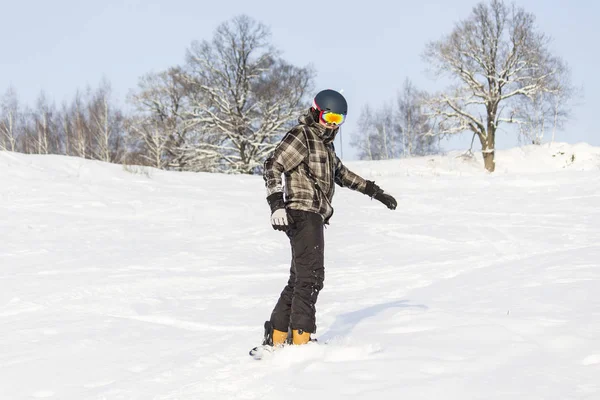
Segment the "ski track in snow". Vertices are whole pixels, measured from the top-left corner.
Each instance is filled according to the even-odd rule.
[[[287,279],[290,253],[285,236],[269,227],[262,178],[155,171],[138,176],[116,166],[72,158],[29,156],[0,152],[0,334],[0,399],[280,399],[284,398],[339,399],[600,399],[600,270],[600,230],[598,149],[575,145],[565,152],[597,164],[575,164],[570,170],[547,149],[498,152],[507,167],[490,176],[478,170],[482,167],[444,157],[348,165],[396,196],[399,209],[392,213],[379,203],[341,188],[336,191],[336,213],[326,232],[326,280],[317,305],[319,344],[284,348],[257,362],[246,353],[261,341],[262,327]]]

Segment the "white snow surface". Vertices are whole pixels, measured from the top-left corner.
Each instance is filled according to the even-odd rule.
[[[271,229],[262,177],[183,173],[114,165],[63,156],[35,156],[0,152],[0,399],[291,399],[486,399],[600,399],[600,148],[583,144],[558,144],[498,151],[496,173],[484,172],[480,155],[469,161],[458,154],[381,162],[347,162],[349,168],[380,185],[399,200],[396,212],[358,193],[338,188],[334,202],[336,212],[326,232],[326,280],[317,305],[318,344],[284,348],[257,362],[247,352],[261,341],[264,323],[288,278],[290,251],[286,235]]]

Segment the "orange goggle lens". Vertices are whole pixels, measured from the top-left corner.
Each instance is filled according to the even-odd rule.
[[[330,124],[341,125],[345,120],[345,116],[344,114],[340,114],[328,111],[323,111],[320,115],[321,120],[326,123]]]

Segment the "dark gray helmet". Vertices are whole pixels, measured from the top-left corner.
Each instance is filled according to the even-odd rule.
[[[340,114],[347,115],[348,106],[346,100],[342,95],[342,94],[334,90],[328,89],[319,92],[315,97],[313,101],[313,107],[320,112],[325,111],[329,111]]]

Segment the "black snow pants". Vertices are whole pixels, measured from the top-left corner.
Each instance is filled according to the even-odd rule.
[[[312,333],[316,332],[316,310],[315,306],[319,292],[323,288],[324,276],[324,224],[321,215],[310,212],[295,210],[288,210],[288,215],[292,218],[287,234],[290,239],[292,257],[289,280],[280,297],[273,311],[270,319],[275,329],[286,332],[290,326],[293,330],[299,329]]]

